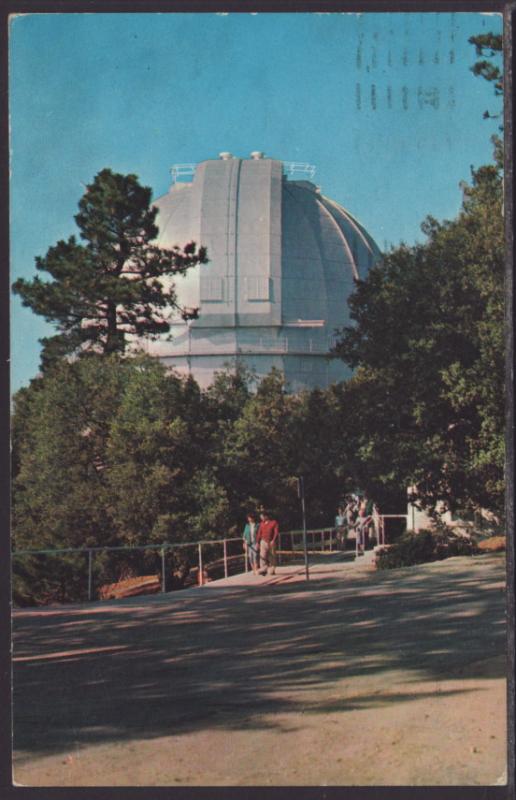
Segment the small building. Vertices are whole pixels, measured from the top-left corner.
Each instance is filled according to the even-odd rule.
[[[172,339],[148,342],[148,352],[183,374],[192,374],[203,388],[211,384],[215,372],[241,363],[261,378],[276,366],[284,375],[291,391],[325,386],[348,377],[351,372],[341,360],[330,357],[336,330],[349,322],[347,301],[357,279],[363,278],[380,257],[379,249],[360,223],[338,203],[324,196],[312,181],[315,169],[312,165],[283,162],[254,151],[248,159],[234,158],[229,152],[196,165],[174,165],[170,192],[155,201],[159,231],[158,244],[163,247],[183,246],[191,240],[207,248],[209,264],[196,266],[175,280],[179,302],[185,307],[199,307],[199,319],[184,323],[178,314],[170,318]]]

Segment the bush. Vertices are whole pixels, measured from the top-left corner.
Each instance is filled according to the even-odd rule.
[[[477,552],[476,545],[466,537],[456,535],[449,531],[440,531],[435,533],[427,530],[418,533],[406,533],[394,544],[387,549],[379,550],[376,561],[377,569],[389,569],[409,566],[443,559],[454,556],[471,555]]]

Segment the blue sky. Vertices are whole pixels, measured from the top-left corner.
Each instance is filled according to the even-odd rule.
[[[482,120],[484,110],[500,110],[489,85],[469,72],[476,55],[467,37],[486,31],[501,32],[502,17],[475,13],[377,14],[33,14],[12,18],[10,34],[11,204],[11,278],[34,276],[34,258],[76,231],[73,217],[85,186],[102,167],[135,174],[159,196],[169,189],[171,164],[215,158],[223,149],[246,158],[253,149],[284,161],[305,161],[317,165],[315,181],[327,195],[341,203],[363,223],[381,247],[423,239],[419,226],[428,213],[440,219],[455,216],[461,203],[460,181],[469,179],[471,167],[491,160],[490,134],[497,132],[498,121]],[[52,328],[14,299],[11,307],[13,392],[39,372],[39,337],[52,335]]]

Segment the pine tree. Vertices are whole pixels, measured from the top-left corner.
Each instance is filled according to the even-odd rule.
[[[178,309],[184,319],[196,318],[198,309],[180,308],[172,279],[176,275],[183,275],[190,267],[207,262],[206,251],[191,241],[183,248],[163,249],[154,244],[159,231],[154,221],[158,210],[151,206],[151,190],[140,185],[135,175],[121,175],[104,168],[94,178],[79,203],[79,213],[74,217],[84,243],[79,243],[74,235],[50,248],[45,256],[36,258],[36,270],[51,276],[52,280],[43,280],[37,275],[31,282],[21,278],[12,286],[24,305],[57,326],[58,334],[42,340],[44,346],[42,360],[44,367],[60,356],[91,351],[109,354],[126,350],[129,335],[156,337],[169,332],[170,328],[167,318],[172,308]]]

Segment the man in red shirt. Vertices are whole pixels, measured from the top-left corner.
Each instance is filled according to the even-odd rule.
[[[260,558],[260,575],[266,575],[269,567],[271,574],[275,574],[276,560],[276,555],[275,550],[279,532],[278,522],[272,519],[267,511],[263,511],[260,515],[261,520],[256,537],[256,545],[259,546]]]

